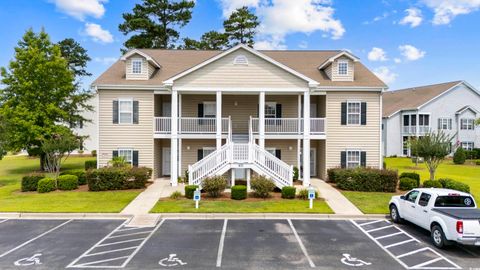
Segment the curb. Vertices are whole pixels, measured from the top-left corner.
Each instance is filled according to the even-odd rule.
[[[133,217],[133,215],[129,215],[114,213],[0,213],[0,218],[5,219],[129,219]]]

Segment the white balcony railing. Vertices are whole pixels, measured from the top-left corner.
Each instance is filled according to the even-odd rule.
[[[216,118],[209,118],[187,117],[178,118],[178,134],[216,134]],[[171,133],[171,117],[154,117],[154,134],[167,134]],[[228,133],[229,127],[229,118],[222,118],[221,122],[222,126],[222,134]]]
[[[424,135],[425,134],[429,132],[430,132],[431,128],[430,126],[402,126],[402,133],[404,134],[408,134],[413,135],[417,134],[417,128],[418,130],[418,134]]]
[[[304,118],[265,118],[265,134],[303,134],[303,128]],[[310,134],[325,134],[325,126],[326,118],[310,118]],[[259,118],[251,118],[252,123],[251,125],[253,133],[258,134],[259,132]]]

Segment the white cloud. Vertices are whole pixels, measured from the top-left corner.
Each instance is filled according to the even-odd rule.
[[[403,61],[399,58],[394,58],[394,62],[397,63],[397,64],[402,62]]]
[[[406,9],[405,11],[407,14],[399,23],[403,25],[410,25],[411,29],[412,28],[419,26],[423,20],[422,13],[420,9],[416,8],[408,8],[410,9]]]
[[[110,65],[114,63],[119,59],[115,57],[96,57],[92,60],[94,60],[94,62],[96,62],[100,63],[104,65]]]
[[[396,79],[398,76],[399,75],[391,71],[388,67],[384,66],[382,66],[377,68],[376,68],[373,70],[374,74],[387,84],[393,83]]]
[[[86,23],[85,26],[85,34],[91,37],[94,41],[102,43],[109,43],[113,42],[113,37],[111,33],[107,30],[103,29],[100,25],[93,23]]]
[[[83,21],[87,16],[91,16],[95,18],[100,18],[104,15],[105,11],[104,3],[108,2],[108,0],[49,0],[54,3],[58,10],[62,12],[79,20]]]
[[[449,24],[456,16],[470,13],[476,11],[480,8],[480,0],[422,0],[423,3],[434,11],[433,25],[440,25]]]
[[[223,12],[223,16],[226,18],[235,10],[244,6],[251,7],[258,7],[260,2],[260,0],[220,0],[220,4]]]
[[[368,60],[373,61],[386,61],[388,60],[386,54],[386,52],[382,49],[383,48],[373,47],[371,51],[368,54]]]
[[[272,40],[260,40],[255,42],[254,47],[257,50],[285,50],[288,48],[287,47],[282,40],[270,39]]]
[[[300,49],[304,49],[308,48],[308,42],[306,41],[301,41],[298,45],[298,46]]]
[[[390,16],[388,12],[384,12],[382,15],[374,17],[371,21],[365,21],[362,23],[366,25],[371,24],[385,19]]]
[[[411,61],[415,61],[424,57],[426,53],[426,52],[419,49],[411,45],[405,44],[407,45],[401,45],[400,44],[399,49],[401,53],[405,58],[407,60]]]

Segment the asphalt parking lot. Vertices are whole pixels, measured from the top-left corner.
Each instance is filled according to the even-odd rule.
[[[480,268],[480,248],[455,246],[439,251],[430,244],[428,233],[409,224],[397,226],[385,220],[298,220],[294,219],[262,220],[179,220],[169,219],[161,220],[156,227],[150,228],[126,227],[126,220],[0,220],[0,269],[87,269],[91,268],[96,269],[213,269],[217,268],[230,269],[371,269],[471,269]]]

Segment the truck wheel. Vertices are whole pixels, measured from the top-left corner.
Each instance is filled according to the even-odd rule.
[[[393,203],[390,207],[390,216],[394,223],[402,223],[403,219],[400,217],[398,209]]]
[[[431,239],[434,245],[438,248],[443,248],[448,245],[449,245],[450,242],[445,238],[445,235],[442,229],[439,225],[434,225],[431,230]]]

